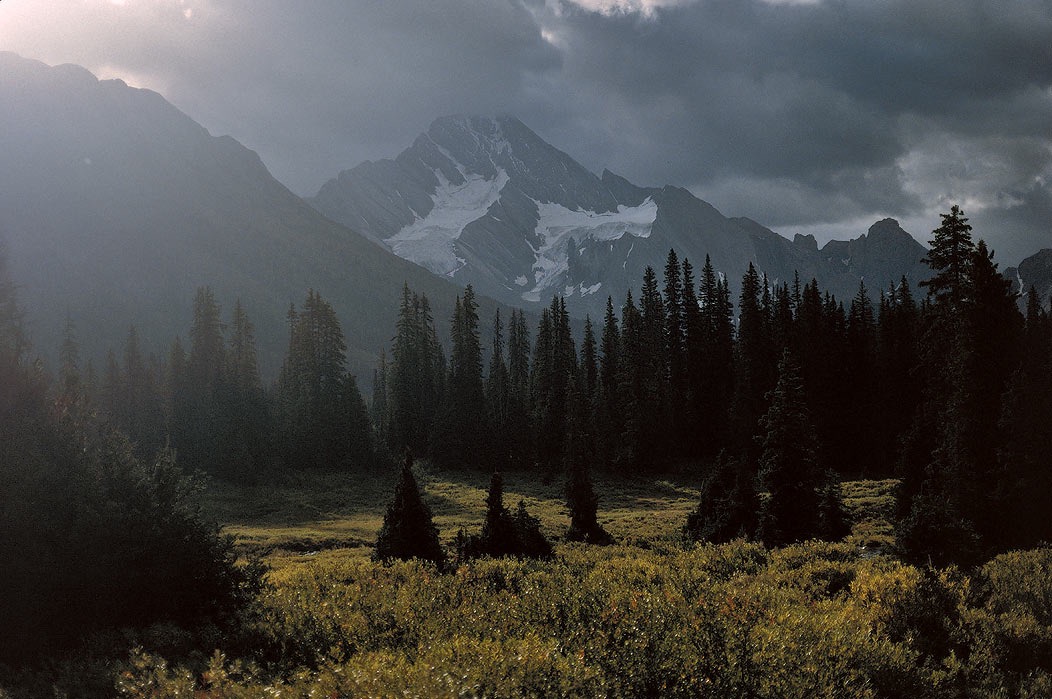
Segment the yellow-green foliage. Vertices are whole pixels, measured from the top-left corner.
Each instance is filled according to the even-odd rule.
[[[288,511],[258,514],[248,525],[267,544],[273,569],[242,660],[216,653],[208,664],[188,671],[144,652],[133,655],[117,682],[121,696],[280,697],[356,696],[581,697],[833,697],[1052,697],[1052,551],[1005,554],[970,576],[956,570],[921,570],[861,548],[857,539],[838,544],[811,542],[774,551],[743,541],[681,549],[676,529],[692,506],[690,485],[598,480],[599,496],[612,508],[601,512],[601,521],[622,543],[606,548],[559,543],[552,561],[477,560],[444,574],[419,561],[381,565],[368,560],[368,545],[326,548],[327,538],[349,521],[362,532],[351,536],[366,542],[369,517],[380,518],[365,506],[341,507],[331,495],[315,516]],[[427,473],[421,480],[447,543],[459,527],[476,528],[482,522],[485,483]],[[509,499],[524,498],[550,535],[566,530],[558,483],[547,485],[510,473],[505,481]],[[846,486],[854,515],[880,526],[894,482],[868,482]],[[352,487],[331,481],[328,486],[349,495]]]
[[[556,562],[481,560],[444,575],[416,561],[385,566],[360,559],[321,563],[297,569],[267,594],[260,626],[266,671],[214,660],[197,685],[214,696],[259,696],[266,686],[286,696],[589,696],[660,696],[664,697],[793,696],[870,697],[907,694],[931,684],[910,644],[877,632],[885,603],[873,590],[881,586],[875,564],[855,560],[849,546],[805,544],[770,555],[755,543],[735,542],[722,546],[701,546],[689,551],[662,553],[631,547],[564,547]],[[137,656],[121,681],[124,696],[146,696],[168,676],[174,691],[186,685],[186,674]],[[866,586],[854,589],[860,567],[869,571]]]

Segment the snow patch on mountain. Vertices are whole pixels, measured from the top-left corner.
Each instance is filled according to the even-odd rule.
[[[649,237],[657,215],[658,206],[650,197],[637,206],[631,207],[620,205],[616,211],[599,213],[585,210],[572,210],[553,202],[535,202],[538,208],[539,220],[535,230],[536,237],[542,241],[538,248],[534,248],[535,258],[533,267],[534,287],[521,295],[524,300],[537,302],[545,291],[556,284],[560,276],[568,271],[567,243],[572,238],[579,247],[587,241],[610,241],[619,239],[626,235],[641,238]]]
[[[499,169],[496,179],[488,179],[475,173],[464,173],[465,182],[459,185],[451,183],[439,170],[434,171],[439,183],[433,196],[434,206],[428,214],[405,227],[384,242],[397,255],[422,266],[439,275],[451,276],[464,265],[464,260],[456,255],[455,244],[465,226],[483,216],[498,197],[510,178],[503,169]]]

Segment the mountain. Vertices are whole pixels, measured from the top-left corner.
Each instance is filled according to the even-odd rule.
[[[685,189],[676,187],[640,187],[606,170],[598,177],[546,142],[513,116],[479,117],[452,116],[438,119],[395,159],[363,163],[327,182],[309,202],[325,215],[359,231],[404,258],[507,303],[523,305],[546,304],[554,294],[565,295],[571,311],[601,315],[608,294],[620,303],[629,287],[638,287],[644,268],[649,265],[660,273],[671,248],[699,270],[707,254],[735,286],[751,260],[774,282],[791,281],[797,271],[805,282],[812,277],[841,298],[851,298],[863,278],[870,289],[883,288],[905,276],[915,283],[926,276],[927,268],[920,262],[927,250],[890,219],[876,223],[867,233],[851,241],[832,241],[820,249],[812,236],[799,236],[792,242],[748,218],[729,218]]]
[[[1013,290],[1021,294],[1021,304],[1026,304],[1026,296],[1031,286],[1035,288],[1043,304],[1047,304],[1052,294],[1052,249],[1046,248],[1022,260],[1017,267],[1009,267],[1004,270],[1005,277],[1013,281]]]
[[[74,321],[84,354],[99,360],[110,346],[119,352],[130,325],[134,323],[145,348],[164,356],[177,333],[186,343],[195,288],[210,284],[226,316],[239,296],[255,326],[264,372],[273,377],[285,352],[289,303],[301,304],[309,288],[317,289],[341,316],[351,369],[369,380],[379,351],[390,344],[403,282],[430,297],[439,328],[446,326],[458,288],[325,217],[273,179],[257,155],[229,137],[215,137],[152,91],[131,88],[119,80],[98,80],[89,72],[73,65],[52,66],[0,52],[0,240],[6,240],[10,265],[29,319],[32,339],[40,352],[55,353],[67,315]],[[485,319],[495,305],[486,300],[480,312]]]

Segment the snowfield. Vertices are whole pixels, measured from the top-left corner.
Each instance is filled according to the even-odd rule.
[[[567,242],[572,237],[579,247],[590,241],[610,241],[619,239],[625,235],[643,238],[648,238],[657,215],[657,204],[648,197],[643,203],[636,207],[619,206],[617,211],[600,213],[582,210],[571,210],[557,204],[545,202],[536,202],[540,214],[535,233],[543,242],[539,248],[535,248],[536,259],[533,267],[534,287],[521,295],[524,300],[538,302],[544,293],[558,283],[560,277],[568,270]],[[582,288],[581,294],[594,293],[599,287]]]
[[[459,186],[451,183],[436,169],[439,184],[433,197],[434,205],[431,211],[424,217],[407,226],[385,241],[388,247],[397,255],[422,266],[437,274],[452,277],[463,265],[465,261],[456,255],[455,244],[465,226],[484,215],[491,205],[499,199],[500,191],[510,179],[505,171],[499,169],[497,178],[489,180],[480,175],[464,173],[465,182]]]

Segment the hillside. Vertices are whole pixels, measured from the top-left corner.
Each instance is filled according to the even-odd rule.
[[[345,227],[328,220],[274,179],[256,154],[229,137],[215,137],[152,91],[132,88],[117,79],[100,81],[84,69],[69,65],[51,67],[7,53],[0,54],[0,208],[0,238],[7,241],[11,267],[30,321],[30,333],[40,353],[56,351],[67,314],[75,323],[85,356],[94,356],[97,369],[107,347],[119,349],[130,324],[135,324],[146,349],[164,355],[177,333],[186,341],[194,290],[210,284],[227,314],[239,296],[255,326],[265,375],[275,374],[287,342],[286,314],[290,303],[301,304],[309,287],[318,290],[338,311],[348,343],[350,367],[365,378],[370,377],[378,352],[389,344],[403,283],[430,296],[437,319],[450,318],[457,287],[402,259]],[[484,301],[481,313],[489,318],[495,305]]]

